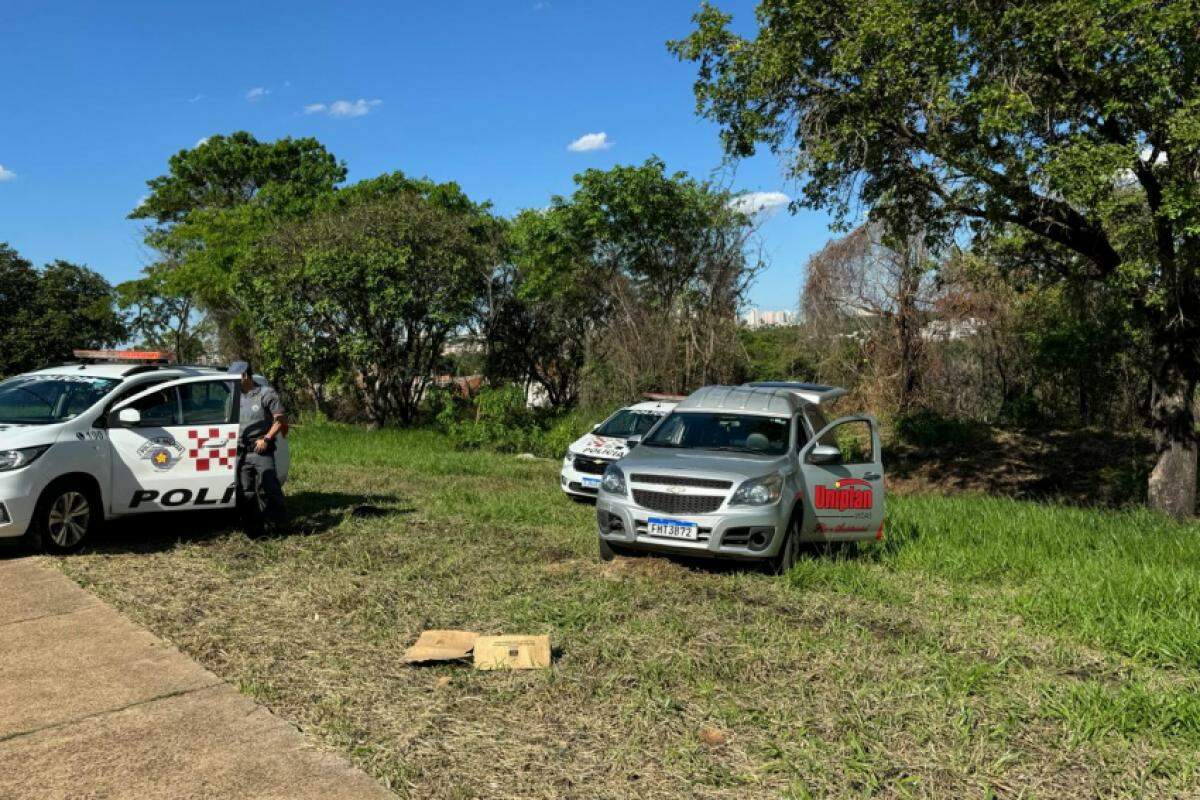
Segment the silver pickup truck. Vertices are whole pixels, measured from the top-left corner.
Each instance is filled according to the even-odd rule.
[[[821,407],[846,394],[844,389],[813,384],[782,382],[705,387],[690,395],[642,438],[632,437],[630,453],[606,469],[596,503],[600,556],[607,561],[624,548],[767,561],[779,572],[794,565],[803,542],[841,542],[882,538],[884,510],[883,472],[878,424],[872,416],[854,415],[827,422]]]

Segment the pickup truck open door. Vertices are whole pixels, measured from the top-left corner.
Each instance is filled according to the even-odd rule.
[[[884,478],[878,422],[870,415],[854,415],[836,419],[817,432],[800,451],[799,460],[804,480],[806,497],[804,538],[825,541],[858,540],[882,537],[884,514]]]

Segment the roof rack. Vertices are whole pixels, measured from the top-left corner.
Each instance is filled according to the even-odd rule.
[[[759,381],[742,384],[746,387],[760,389],[770,389],[787,391],[798,396],[807,402],[817,405],[830,402],[848,394],[847,389],[827,385],[801,382],[783,381]]]

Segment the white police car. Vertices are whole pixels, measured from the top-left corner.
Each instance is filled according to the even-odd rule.
[[[59,553],[78,549],[104,519],[155,511],[235,508],[236,502],[239,384],[236,377],[213,368],[167,365],[161,354],[142,351],[77,351],[76,356],[106,362],[69,364],[24,374],[0,381],[0,539],[27,535],[35,547]],[[287,439],[280,439],[275,457],[280,481],[286,480],[289,463]]]
[[[560,474],[560,487],[571,498],[595,498],[606,466],[627,454],[629,448],[627,442],[631,437],[642,436],[675,407],[675,400],[651,400],[622,408],[594,427],[592,431],[572,443],[564,457]]]

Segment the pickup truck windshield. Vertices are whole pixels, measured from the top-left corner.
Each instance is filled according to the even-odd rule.
[[[789,418],[707,412],[673,412],[642,444],[656,447],[721,450],[782,456],[788,449]]]
[[[97,403],[119,384],[120,380],[78,375],[24,375],[0,381],[0,424],[53,424],[71,419]]]
[[[657,422],[663,417],[658,414],[638,412],[627,409],[623,409],[610,418],[595,430],[595,434],[602,436],[617,437],[627,437],[644,434]]]

